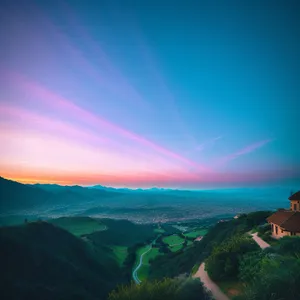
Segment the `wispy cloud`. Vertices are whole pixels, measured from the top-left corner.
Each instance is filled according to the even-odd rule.
[[[186,154],[188,155],[193,153],[202,151],[203,150],[207,147],[209,147],[213,146],[216,141],[221,139],[224,137],[222,136],[218,136],[214,138],[212,138],[210,139],[200,144],[199,144],[194,148],[188,151],[187,152]]]
[[[224,165],[230,161],[231,161],[241,156],[245,155],[254,151],[260,148],[273,141],[275,139],[264,139],[266,140],[259,141],[250,145],[247,146],[231,154],[220,159],[216,162],[215,166],[219,167]]]
[[[200,165],[188,159],[183,156],[156,143],[151,141],[144,137],[128,130],[91,112],[84,109],[73,102],[59,95],[36,82],[30,80],[17,73],[8,72],[6,77],[12,79],[16,86],[20,87],[39,101],[44,103],[48,107],[54,109],[60,117],[66,116],[74,118],[79,122],[91,125],[101,129],[101,131],[108,131],[112,133],[144,147],[151,149],[164,156],[198,169],[207,170],[210,168]]]

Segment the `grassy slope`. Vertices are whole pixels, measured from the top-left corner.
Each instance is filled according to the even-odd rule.
[[[118,263],[120,267],[122,267],[124,262],[125,261],[128,254],[128,247],[124,246],[111,246],[110,248],[112,249]]]
[[[125,246],[129,247],[139,243],[149,242],[153,240],[157,234],[154,231],[155,227],[152,225],[138,225],[133,223],[126,220],[121,220],[101,219],[102,223],[106,225],[110,230],[101,231],[93,233],[89,235],[89,239],[94,243],[98,245],[104,245]]]
[[[169,248],[172,252],[176,252],[183,248],[183,244],[185,240],[181,237],[177,235],[170,235],[172,236],[168,236],[164,238],[163,237],[163,242],[167,244]]]
[[[64,229],[68,231],[76,236],[80,236],[90,234],[99,231],[106,230],[107,226],[101,222],[101,220],[94,219],[89,217],[61,217],[63,218],[59,218],[51,220],[49,222]]]
[[[152,262],[149,273],[149,277],[152,278],[158,279],[166,277],[173,277],[186,272],[190,273],[194,266],[200,264],[211,252],[214,246],[220,244],[220,243],[238,233],[245,233],[251,230],[255,226],[265,222],[265,220],[272,212],[256,212],[245,215],[238,219],[231,220],[227,222],[218,223],[209,230],[201,242],[196,243],[188,248],[181,251],[174,252],[158,257]]]
[[[119,268],[113,259],[102,249],[98,249],[98,253],[87,244],[81,240],[64,230],[45,222],[39,223],[31,223],[26,225],[11,227],[4,227],[0,229],[1,254],[0,255],[1,275],[0,280],[2,284],[0,294],[5,296],[10,299],[18,299],[26,297],[31,300],[36,299],[75,299],[76,297],[86,299],[105,299],[107,292],[119,282]]]
[[[149,271],[150,265],[150,260],[152,260],[158,256],[163,254],[159,253],[159,249],[157,248],[153,248],[143,256],[142,265],[139,269],[137,273],[138,273],[138,278],[142,281],[148,278]],[[137,251],[137,257],[135,265],[136,267],[139,263],[140,259],[140,257],[142,254],[143,253],[149,249],[149,245],[141,247]]]
[[[200,229],[198,230],[193,231],[183,234],[187,237],[193,238],[197,238],[199,236],[203,236],[207,234],[208,230],[206,229]]]
[[[163,237],[163,242],[169,245],[169,246],[179,244],[184,242],[184,239],[181,237],[177,235],[170,235],[172,236],[168,236],[164,238]]]

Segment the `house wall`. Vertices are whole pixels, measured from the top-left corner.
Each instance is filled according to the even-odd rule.
[[[273,223],[271,223],[272,237],[276,238],[277,239],[278,239],[285,236],[290,236],[290,232],[284,231],[283,231],[281,227]],[[276,227],[278,227],[278,234],[276,234]],[[299,234],[300,236],[300,233]]]
[[[298,200],[291,200],[290,203],[290,209],[294,211],[295,211],[294,206],[295,204],[296,206],[296,210],[299,211],[300,211],[300,201]]]

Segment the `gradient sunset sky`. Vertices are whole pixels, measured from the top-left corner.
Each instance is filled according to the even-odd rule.
[[[147,1],[114,1],[11,0],[0,3],[0,176],[27,183],[48,183],[139,187],[208,188],[247,186],[285,182],[289,180],[300,183],[300,138],[299,129],[300,95],[299,91],[300,49],[300,1]]]

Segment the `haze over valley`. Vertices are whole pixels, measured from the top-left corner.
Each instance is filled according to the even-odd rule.
[[[232,217],[237,214],[260,210],[272,210],[286,206],[286,199],[293,189],[293,184],[283,187],[225,189],[196,191],[163,189],[154,188],[141,190],[107,188],[100,186],[87,187],[50,185],[45,184],[25,185],[0,178],[1,188],[1,222],[23,222],[24,218],[31,219],[46,219],[67,216],[87,216],[101,218],[126,219],[138,223],[155,223],[180,222],[211,218],[219,219]]]

